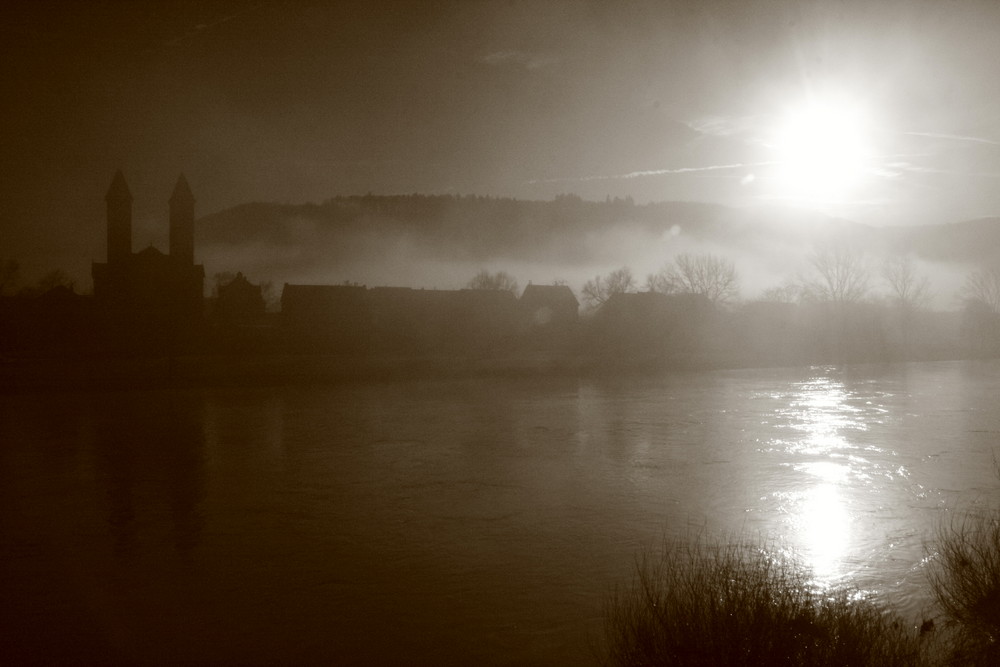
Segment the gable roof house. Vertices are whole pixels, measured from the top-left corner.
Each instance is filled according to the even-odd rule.
[[[702,294],[665,294],[654,292],[613,294],[598,310],[593,321],[593,342],[599,354],[637,358],[655,358],[680,362],[693,359],[700,349],[701,334],[713,304]]]
[[[528,283],[518,301],[518,306],[523,326],[527,328],[562,326],[575,324],[578,320],[579,302],[569,287],[565,285],[537,285]]]
[[[413,353],[470,351],[494,348],[513,335],[516,323],[516,300],[510,292],[498,290],[431,290],[400,287],[377,287],[369,290],[376,338],[376,347],[383,351],[399,353]]]
[[[250,323],[262,321],[265,313],[265,304],[260,284],[252,284],[240,271],[232,280],[225,284],[219,285],[213,315],[220,321],[230,323]]]
[[[281,319],[288,336],[288,342],[292,349],[302,351],[319,351],[339,353],[352,353],[370,348],[372,336],[372,316],[366,287],[353,285],[299,285],[285,283],[281,297]]]

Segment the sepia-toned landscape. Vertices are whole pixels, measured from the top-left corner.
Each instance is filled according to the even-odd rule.
[[[810,2],[805,0],[376,2],[63,0],[10,6],[0,33],[0,537],[0,663],[7,665],[995,665],[1000,655],[1000,463],[1000,188],[1000,7],[985,1]]]

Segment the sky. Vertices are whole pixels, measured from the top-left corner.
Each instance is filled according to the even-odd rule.
[[[810,2],[792,1],[616,2],[494,1],[433,2],[53,2],[19,3],[6,10],[0,33],[0,142],[0,257],[18,258],[26,276],[57,267],[87,275],[90,261],[105,259],[104,195],[116,169],[122,169],[134,196],[133,248],[166,247],[166,203],[179,172],[187,174],[200,216],[248,201],[317,202],[342,194],[454,193],[549,199],[564,192],[590,199],[631,196],[636,201],[701,201],[741,207],[788,205],[876,225],[936,224],[1000,214],[1000,2]]]

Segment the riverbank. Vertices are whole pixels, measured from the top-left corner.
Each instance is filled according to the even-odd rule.
[[[527,352],[507,355],[425,355],[403,356],[295,354],[254,355],[187,355],[171,357],[19,358],[0,360],[0,394],[52,390],[111,390],[206,386],[309,384],[444,378],[567,376],[598,376],[612,374],[645,374],[662,372],[784,366],[789,364],[757,364],[694,356],[665,358],[656,356],[592,357],[546,352]],[[828,360],[816,360],[818,364],[834,363]]]
[[[524,355],[516,357],[468,357],[448,356],[381,357],[329,355],[287,355],[233,356],[214,355],[210,356],[147,357],[117,357],[90,359],[16,359],[0,361],[0,392],[11,393],[50,390],[115,390],[171,387],[330,383],[411,379],[415,378],[562,375],[597,371],[599,366],[592,361],[579,358],[545,355]]]

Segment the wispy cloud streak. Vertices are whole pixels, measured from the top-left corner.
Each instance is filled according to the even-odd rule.
[[[515,50],[508,50],[495,52],[482,56],[479,61],[491,66],[514,65],[521,66],[529,70],[533,70],[554,64],[558,61],[557,58]]]
[[[937,174],[984,177],[991,178],[1000,176],[1000,173],[993,171],[988,171],[966,170],[942,168],[929,166],[924,166],[905,161],[895,161],[884,164],[881,169],[885,171],[887,176],[896,177],[904,173],[925,174]]]
[[[924,132],[903,132],[902,134],[906,136],[912,136],[928,138],[977,143],[1000,146],[1000,141],[997,141],[981,137],[958,135],[944,133]]]
[[[566,182],[581,182],[615,180],[624,180],[654,176],[692,173],[739,169],[744,168],[773,165],[777,163],[770,161],[765,162],[743,163],[738,163],[697,167],[683,167],[679,168],[635,171],[622,174],[604,175],[596,175],[547,179],[538,179],[527,181],[531,184]]]
[[[736,135],[751,134],[755,132],[759,123],[759,119],[750,116],[736,117],[713,115],[684,121],[684,125],[701,134],[722,137],[731,137]]]

